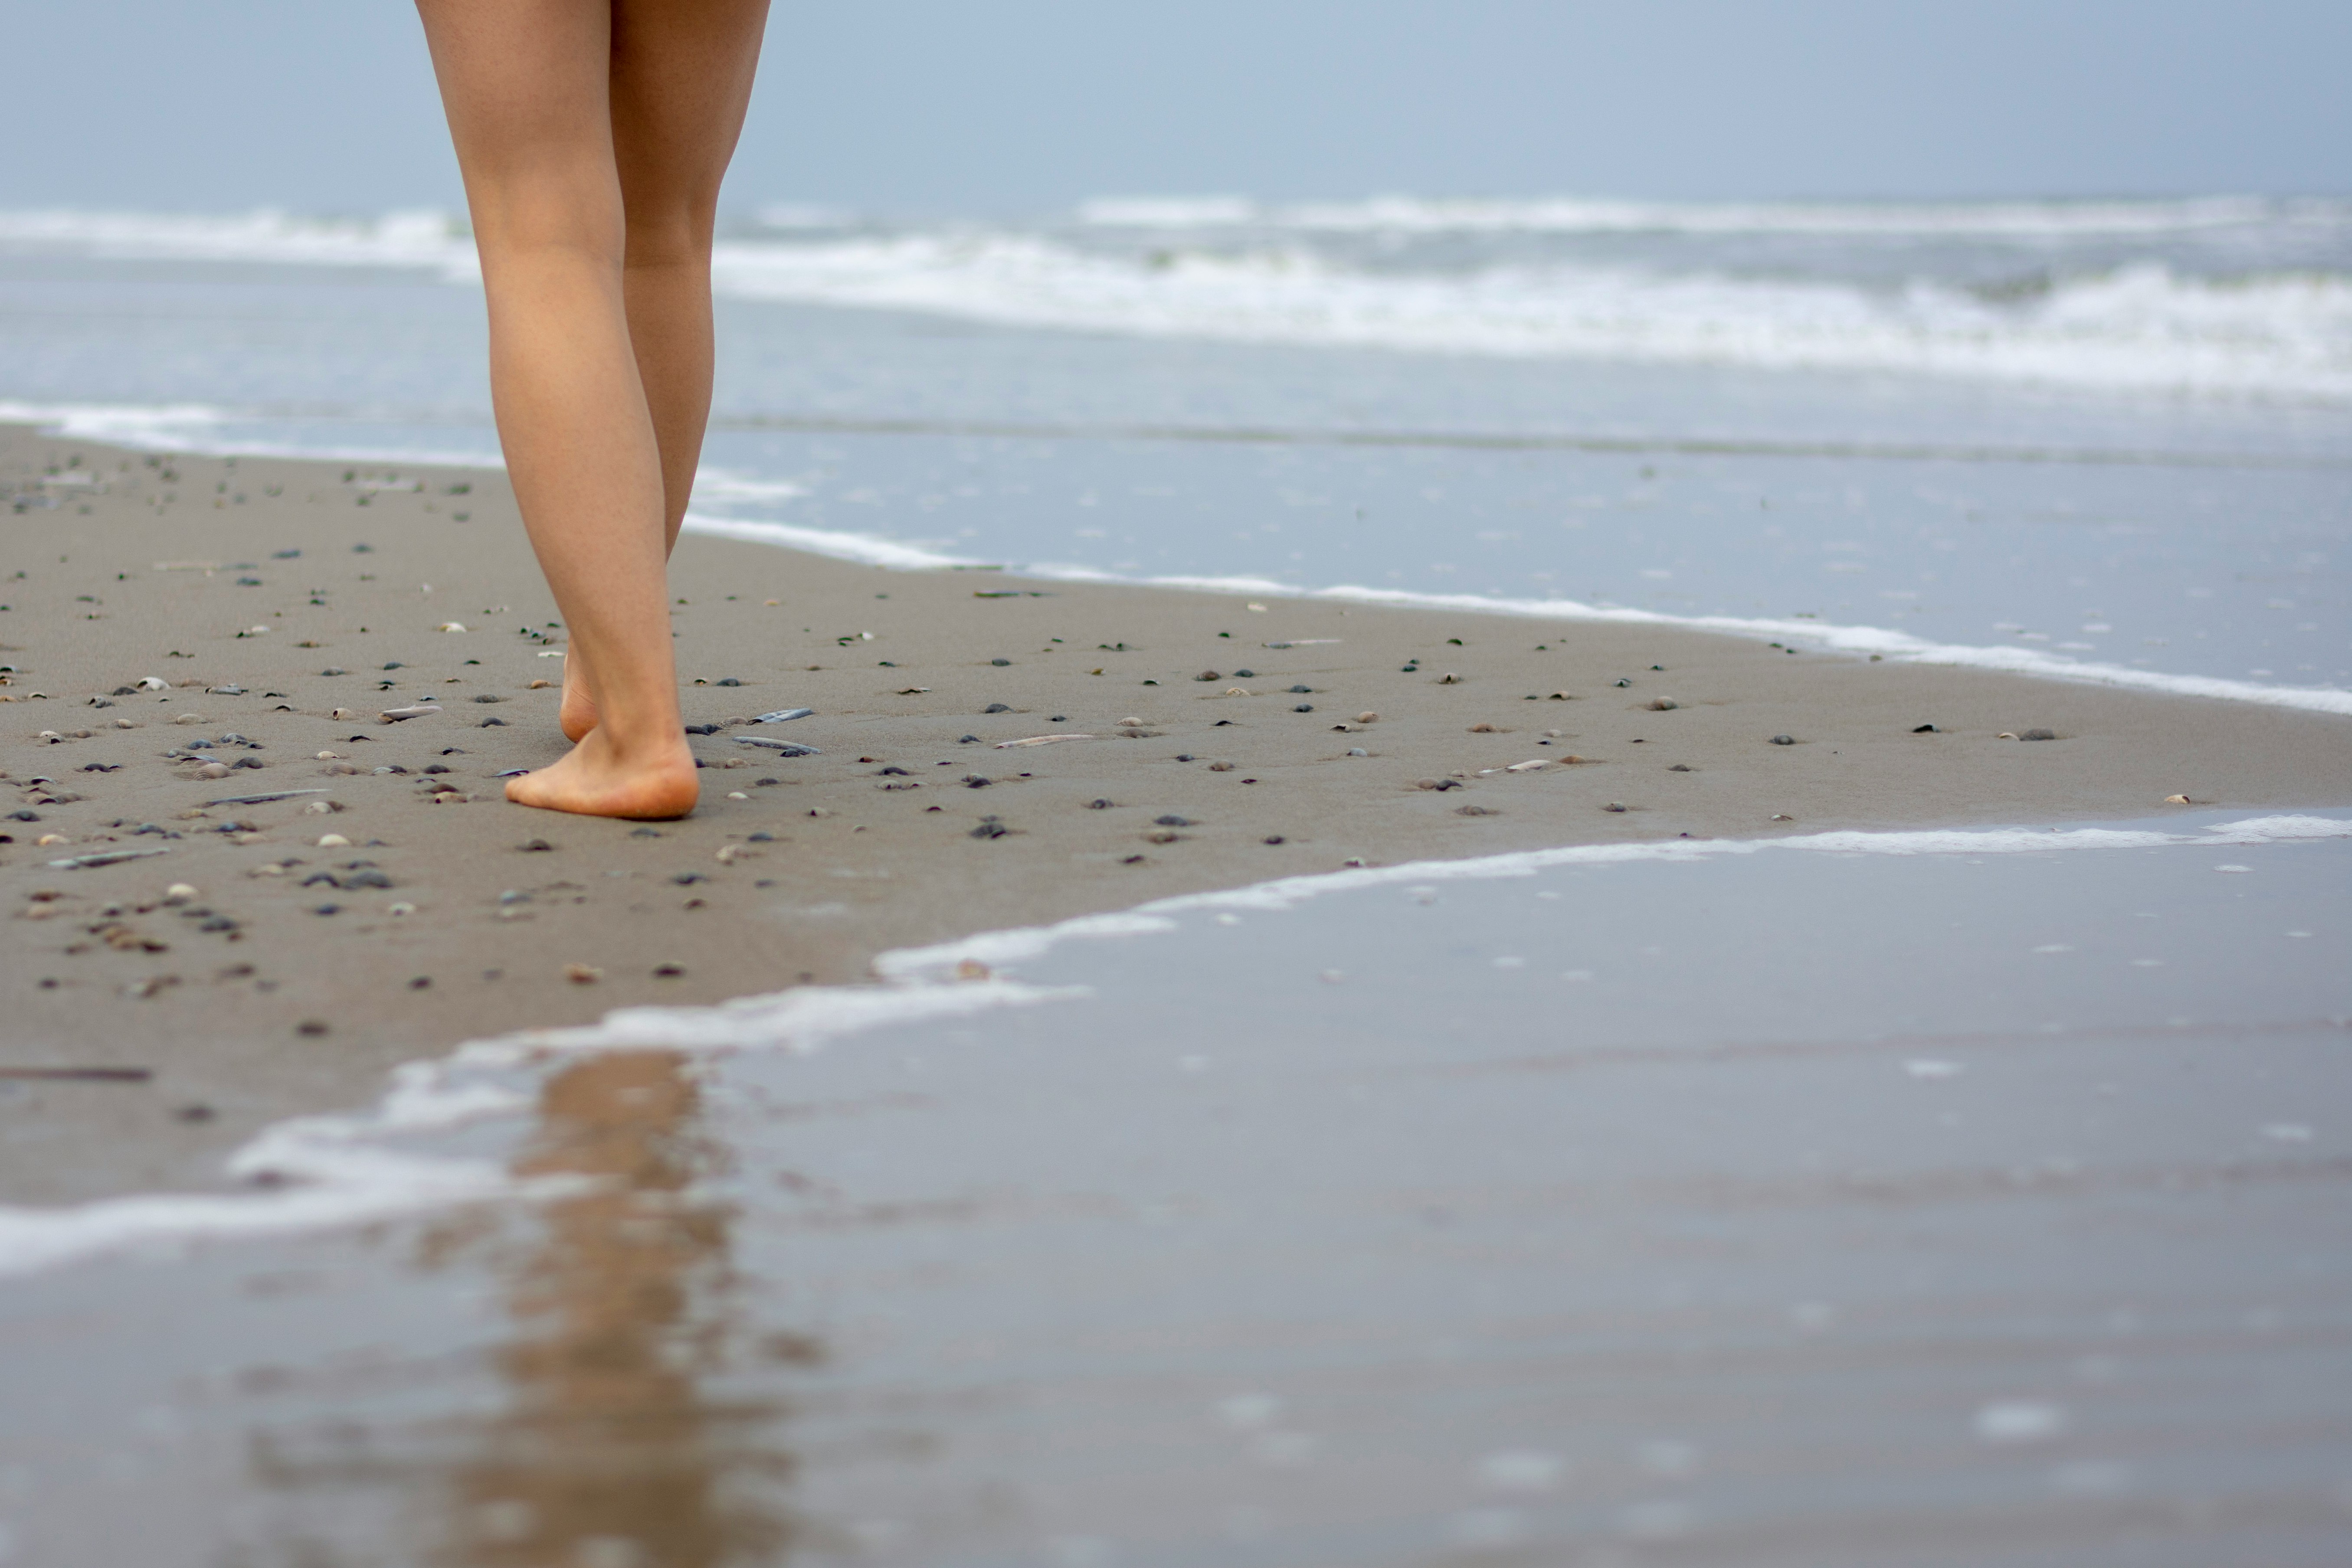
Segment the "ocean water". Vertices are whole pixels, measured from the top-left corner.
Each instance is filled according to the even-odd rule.
[[[802,990],[721,1009],[640,1009],[591,1028],[481,1042],[404,1079],[373,1112],[287,1126],[243,1156],[245,1169],[303,1179],[236,1196],[0,1219],[0,1258],[27,1268],[76,1246],[85,1267],[18,1274],[0,1295],[0,1524],[26,1560],[53,1564],[381,1562],[1338,1564],[1469,1561],[2016,1566],[2340,1563],[2348,1539],[2345,1173],[2352,813],[1565,850],[1297,879],[894,957],[882,989]]]
[[[1667,615],[1874,650],[2352,709],[2352,600],[2343,567],[2352,521],[2352,203],[2313,200],[1837,206],[1395,201],[1269,207],[1241,202],[1101,202],[1050,221],[906,224],[787,211],[737,221],[720,247],[721,368],[698,524],[898,564],[978,561],[1034,573],[1511,605],[1535,615]],[[154,445],[494,461],[473,255],[457,225],[432,213],[365,220],[0,213],[0,411]]]
[[[2344,810],[2265,817],[1560,850],[1304,879],[884,957],[880,984],[614,1016],[597,1028],[474,1043],[397,1074],[380,1101],[278,1125],[234,1157],[235,1189],[0,1216],[0,1563],[828,1562],[1111,1564],[1471,1562],[2109,1564],[2345,1561],[2343,1036],[2352,1015]],[[2352,713],[2352,204],[2280,201],[1744,207],[1395,200],[1313,205],[1118,201],[1041,221],[896,222],[788,210],[738,220],[720,254],[721,385],[693,527],[856,557],[1578,616],[1664,616],[1843,647]],[[157,447],[496,462],[471,252],[449,218],[0,214],[0,415]]]

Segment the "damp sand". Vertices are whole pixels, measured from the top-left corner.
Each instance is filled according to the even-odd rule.
[[[0,965],[8,1068],[145,1069],[147,1076],[18,1078],[0,1134],[0,1194],[23,1204],[215,1183],[218,1154],[279,1116],[371,1100],[388,1066],[472,1037],[648,1003],[690,1004],[867,975],[877,952],[1294,874],[1559,845],[2141,816],[2171,798],[2224,809],[2346,805],[2352,727],[2331,716],[1809,652],[1752,637],[1013,578],[983,571],[891,572],[740,542],[688,536],[671,567],[679,667],[705,787],[693,819],[647,826],[559,817],[507,805],[499,775],[554,760],[562,635],[498,472],[143,455],[14,429],[0,435],[0,491],[16,500],[4,595],[0,900],[16,924]],[[52,862],[163,850],[84,868]]]

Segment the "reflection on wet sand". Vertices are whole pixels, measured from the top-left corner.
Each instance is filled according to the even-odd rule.
[[[792,1545],[793,1527],[761,1499],[789,1473],[790,1458],[761,1445],[761,1431],[781,1414],[773,1402],[728,1401],[706,1394],[699,1377],[719,1364],[728,1323],[719,1301],[730,1281],[730,1208],[688,1195],[719,1156],[698,1131],[699,1092],[677,1053],[639,1050],[596,1056],[564,1069],[543,1089],[541,1134],[514,1167],[521,1176],[586,1175],[595,1185],[542,1209],[543,1237],[511,1276],[506,1298],[515,1334],[496,1358],[509,1400],[451,1475],[447,1557],[467,1568],[698,1568],[750,1561],[780,1562]]]

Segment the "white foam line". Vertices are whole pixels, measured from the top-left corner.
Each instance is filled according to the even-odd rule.
[[[2066,850],[2242,846],[2352,837],[2352,820],[2290,814],[2210,826],[2200,834],[2126,829],[1941,829],[1881,833],[1844,831],[1764,839],[1674,840],[1650,843],[1573,846],[1459,860],[1423,861],[1286,878],[1239,889],[1176,896],[1114,915],[1083,917],[1046,926],[992,931],[934,946],[889,952],[874,960],[874,969],[887,980],[911,984],[929,982],[970,961],[1003,973],[1066,942],[1143,934],[1172,929],[1177,915],[1205,910],[1278,910],[1328,895],[1402,883],[1526,877],[1554,867],[1654,861],[1684,864],[1775,851],[1899,856],[2034,854]]]
[[[2352,689],[2269,685],[2219,677],[2171,674],[2104,663],[2079,662],[2032,648],[1934,643],[1893,629],[1804,620],[1675,615],[1564,599],[1536,600],[1428,593],[1348,584],[1309,588],[1262,577],[1196,575],[1127,576],[1076,563],[1036,563],[1015,565],[946,552],[876,535],[688,511],[684,531],[759,543],[897,570],[991,569],[1029,578],[1510,616],[1547,620],[1652,626],[1796,641],[1829,651],[1880,657],[1893,662],[1981,668],[2030,677],[2352,716]],[[478,454],[446,455],[411,451],[310,448],[204,438],[201,432],[237,417],[218,409],[194,405],[153,407],[0,403],[0,421],[38,424],[63,435],[138,447],[319,460],[499,468]],[[755,487],[765,499],[790,499],[800,489],[787,481],[754,482],[723,472],[718,479],[720,502]]]
[[[466,1044],[443,1059],[404,1063],[374,1109],[358,1115],[297,1117],[267,1127],[227,1161],[230,1174],[268,1184],[224,1194],[137,1195],[52,1209],[0,1206],[0,1276],[26,1273],[103,1256],[173,1254],[192,1244],[336,1229],[463,1204],[553,1195],[578,1184],[520,1181],[500,1162],[402,1147],[401,1142],[486,1121],[521,1120],[534,1105],[537,1082],[569,1057],[612,1050],[661,1048],[704,1055],[750,1049],[814,1050],[835,1038],[893,1024],[927,1021],[1084,995],[1083,987],[1036,987],[1002,979],[889,987],[802,987],[707,1007],[644,1007],[615,1010],[593,1026],[530,1031]]]
[[[398,1142],[487,1121],[520,1121],[534,1105],[536,1085],[566,1058],[602,1051],[659,1048],[706,1056],[755,1049],[807,1052],[874,1029],[1088,995],[1087,987],[1025,984],[1001,973],[1066,942],[1151,934],[1175,929],[1179,914],[1217,909],[1284,910],[1330,894],[1399,883],[1530,876],[1549,867],[1654,861],[1687,863],[1779,850],[1903,856],[2024,854],[2063,850],[2241,846],[2352,837],[2352,821],[2292,814],[2209,826],[2201,834],[2095,828],[1837,832],[1779,838],[1575,847],[1287,878],[1227,891],[1185,895],[1048,926],[985,932],[948,944],[882,953],[873,965],[887,984],[865,987],[802,987],[709,1006],[618,1008],[594,1026],[522,1032],[466,1044],[444,1058],[404,1064],[374,1109],[358,1115],[291,1118],[264,1130],[228,1161],[232,1174],[274,1182],[259,1190],[204,1195],[139,1195],[56,1209],[0,1208],[0,1276],[26,1273],[110,1255],[173,1256],[192,1244],[334,1229],[457,1205],[549,1196],[578,1188],[576,1178],[522,1182],[496,1162],[403,1148]],[[968,960],[1000,973],[980,981],[953,978]]]

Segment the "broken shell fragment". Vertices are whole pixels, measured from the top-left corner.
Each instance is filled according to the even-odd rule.
[[[2185,805],[2193,804],[2185,794],[2177,794],[2165,797],[2165,804],[2179,805]]]
[[[1006,749],[1038,746],[1070,741],[1082,741],[1095,738],[1090,734],[1072,732],[1060,732],[999,742],[995,743],[994,749]]]
[[[379,721],[385,723],[396,723],[419,717],[436,715],[443,711],[437,704],[428,700],[390,710],[380,710]]]
[[[593,984],[603,978],[603,971],[598,967],[584,963],[574,963],[567,965],[564,972],[566,979],[574,984]]]

